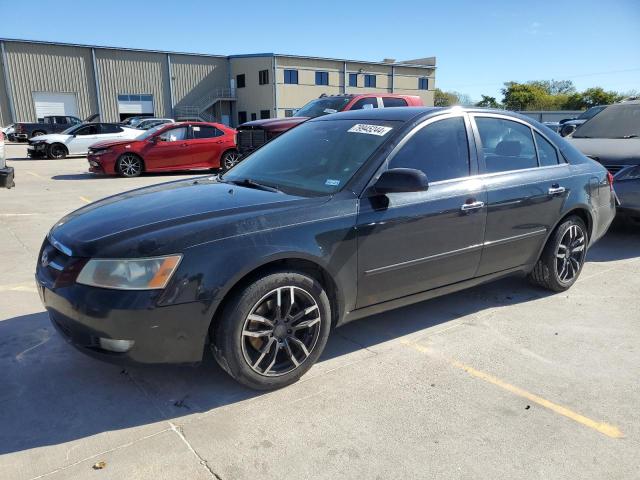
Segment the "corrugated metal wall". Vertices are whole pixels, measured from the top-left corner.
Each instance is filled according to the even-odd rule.
[[[98,74],[100,82],[101,102],[104,121],[119,121],[118,104],[117,100],[118,94],[153,94],[155,116],[167,117],[172,115],[169,86],[167,54],[158,53],[100,49],[96,47],[95,51]]]
[[[2,60],[2,56],[0,56],[0,127],[4,127],[13,122],[12,121],[11,116],[4,75],[4,70]]]
[[[33,97],[33,92],[60,92],[75,93],[77,99],[78,113],[81,118],[97,111],[97,106],[95,86],[92,70],[91,50],[87,48],[54,45],[34,44],[18,42],[5,42],[5,47],[16,117],[15,121],[36,121],[35,107]]]
[[[224,58],[207,57],[170,54],[172,70],[174,98],[175,106],[182,106],[197,105],[199,100],[219,88],[229,88],[229,79],[228,60]]]

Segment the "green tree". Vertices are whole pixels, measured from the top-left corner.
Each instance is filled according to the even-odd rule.
[[[584,109],[599,105],[607,105],[622,100],[623,96],[616,92],[612,91],[606,91],[600,87],[593,87],[581,92],[570,95],[565,103],[564,108],[571,109]]]
[[[568,80],[550,80],[544,80],[530,81],[526,84],[539,88],[549,95],[568,95],[576,92],[575,86],[574,86],[572,81]]]
[[[466,94],[461,93],[453,91],[444,91],[440,89],[436,88],[434,92],[434,106],[443,107],[457,105],[470,105],[471,103],[470,97]]]
[[[503,105],[510,110],[526,110],[531,109],[531,105],[535,103],[536,99],[539,95],[540,89],[531,85],[514,82],[506,82],[503,89],[501,90],[503,95]]]
[[[493,108],[500,108],[501,106],[497,101],[495,97],[493,97],[485,95],[481,95],[482,99],[474,105],[478,107]]]

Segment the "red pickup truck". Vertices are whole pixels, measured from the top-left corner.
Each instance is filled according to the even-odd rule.
[[[369,94],[360,94],[324,95],[306,104],[291,117],[256,120],[244,123],[237,128],[237,144],[240,155],[246,155],[275,137],[309,119],[333,113],[350,110],[413,106],[423,106],[422,99],[418,96],[383,93],[373,93]]]

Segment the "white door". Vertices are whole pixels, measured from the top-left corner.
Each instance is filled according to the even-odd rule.
[[[45,92],[33,92],[33,97],[37,119],[40,119],[46,116],[78,116],[77,98],[75,93]]]
[[[126,95],[122,94],[118,96],[118,109],[121,116],[124,114],[131,115],[154,115],[153,95],[144,94],[140,95]]]
[[[70,154],[75,155],[86,154],[88,150],[89,146],[100,141],[99,128],[99,124],[87,124],[76,131],[74,136],[69,139],[67,146]]]

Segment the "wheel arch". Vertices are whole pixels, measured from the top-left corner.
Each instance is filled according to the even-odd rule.
[[[536,259],[536,263],[540,258],[543,251],[556,228],[566,220],[569,216],[578,216],[585,224],[587,228],[587,235],[590,242],[593,234],[593,219],[588,207],[581,205],[577,205],[566,211],[560,219],[551,227],[547,233],[545,240],[539,250]]]
[[[68,154],[69,156],[69,150],[68,146],[61,142],[57,141],[56,141],[49,144],[48,143],[47,150],[52,148],[54,146],[59,146],[63,148],[65,151],[67,156]]]
[[[262,263],[240,274],[230,282],[228,287],[220,294],[220,301],[216,303],[215,311],[213,312],[209,328],[209,335],[213,339],[214,328],[226,304],[235,292],[249,284],[256,279],[269,273],[286,269],[295,270],[310,275],[321,283],[329,298],[332,316],[331,321],[333,327],[337,324],[343,303],[338,286],[334,278],[324,266],[319,261],[303,256],[286,255],[285,256],[267,259]]]

